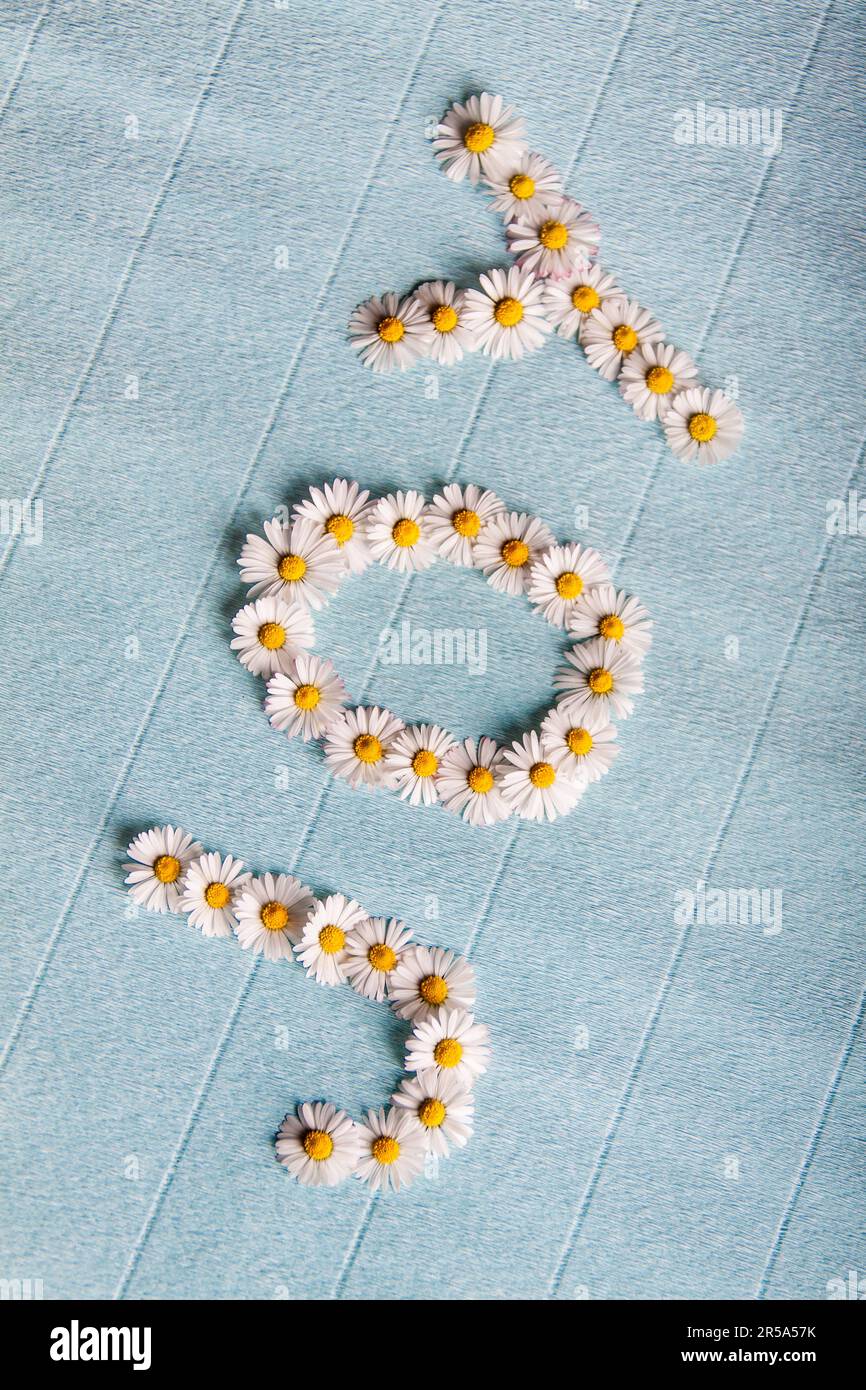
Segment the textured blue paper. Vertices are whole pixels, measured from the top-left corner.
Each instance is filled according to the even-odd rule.
[[[569,0],[197,4],[14,3],[0,19],[3,354],[0,381],[2,496],[43,500],[43,543],[2,537],[3,1058],[3,1278],[42,1279],[45,1297],[826,1297],[828,1281],[866,1270],[863,1233],[864,537],[826,532],[827,501],[866,491],[862,460],[863,18],[856,3]],[[329,782],[318,755],[267,730],[256,683],[227,650],[228,620],[242,598],[234,564],[243,534],[310,483],[350,475],[377,489],[475,479],[569,535],[595,543],[657,620],[647,682],[614,771],[569,820],[547,829],[510,823],[489,833]],[[398,1076],[401,1030],[384,1010],[202,937],[175,918],[127,917],[118,861],[133,832],[170,819],[214,846],[406,918],[423,940],[471,949],[496,1060],[477,1090],[477,1135],[466,1152],[398,1199],[371,1202],[358,1182],[325,1196],[293,1185],[273,1159],[273,1128],[297,1098],[327,1095],[357,1113],[384,1100]],[[359,298],[437,275],[465,278],[505,259],[499,227],[480,193],[436,174],[427,129],[453,98],[481,88],[505,93],[603,227],[603,261],[698,360],[708,383],[735,378],[749,433],[738,461],[707,472],[678,464],[571,346],[558,341],[526,362],[373,379],[344,345],[345,321]],[[318,628],[353,692],[466,733],[513,733],[545,706],[558,645],[542,623],[474,578],[443,566],[407,586],[378,568],[346,587]],[[488,679],[450,668],[375,666],[376,636],[396,611],[418,624],[488,628]],[[780,151],[674,143],[675,112],[701,102],[784,111]],[[678,925],[677,895],[698,883],[783,892],[783,927]]]

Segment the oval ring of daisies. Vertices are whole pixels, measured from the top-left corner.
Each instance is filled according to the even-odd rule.
[[[355,481],[337,479],[311,490],[290,512],[265,522],[262,534],[248,534],[238,562],[242,579],[249,585],[248,601],[234,617],[231,645],[243,666],[266,681],[265,712],[273,728],[287,737],[320,742],[329,772],[358,790],[387,790],[414,806],[440,805],[472,826],[490,827],[513,816],[532,821],[552,821],[573,809],[589,785],[607,774],[617,754],[616,722],[632,713],[635,696],[643,690],[643,660],[652,639],[650,615],[637,598],[617,588],[599,551],[576,542],[559,543],[541,518],[509,510],[493,492],[478,485],[449,483],[428,502],[418,490],[398,491],[375,499]],[[379,705],[354,705],[330,659],[314,654],[314,616],[349,578],[375,562],[402,574],[425,570],[438,560],[481,572],[493,588],[512,597],[525,597],[539,616],[572,639],[554,679],[553,705],[539,726],[505,747],[489,737],[458,739],[436,723],[409,724]]]
[[[365,999],[387,1003],[408,1026],[402,1079],[388,1106],[370,1110],[358,1121],[329,1101],[301,1101],[283,1119],[275,1139],[276,1157],[296,1181],[313,1187],[334,1187],[353,1175],[373,1190],[400,1191],[424,1172],[434,1176],[440,1159],[465,1146],[473,1132],[475,1079],[487,1070],[490,1054],[488,1027],[475,1020],[476,976],[468,960],[446,949],[415,944],[410,928],[397,918],[371,916],[357,901],[338,892],[317,899],[309,887],[288,873],[252,874],[239,858],[205,850],[190,834],[169,824],[144,830],[128,845],[125,882],[136,905],[155,912],[181,914],[206,937],[235,937],[242,948],[268,961],[301,964],[309,977],[324,987],[348,984]]]

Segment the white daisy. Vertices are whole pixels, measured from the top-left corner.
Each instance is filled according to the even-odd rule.
[[[471,825],[488,826],[507,819],[511,812],[501,793],[500,784],[504,766],[502,754],[493,740],[483,737],[478,744],[471,738],[451,748],[442,760],[437,777],[437,787],[442,803],[448,811],[460,815]]]
[[[493,269],[480,276],[480,289],[469,288],[465,293],[463,318],[467,326],[475,333],[478,345],[485,354],[495,359],[520,359],[526,353],[541,348],[551,329],[543,307],[544,282],[513,265],[508,271]]]
[[[293,944],[300,938],[305,920],[316,902],[309,888],[291,875],[266,873],[260,877],[251,877],[236,898],[234,910],[237,921],[236,933],[241,946],[270,960],[291,959]]]
[[[562,177],[552,164],[538,153],[527,152],[496,169],[482,180],[492,194],[491,208],[501,213],[506,223],[516,219],[525,220],[533,218],[562,193]]]
[[[573,338],[578,334],[588,315],[608,298],[623,296],[613,277],[607,273],[597,263],[576,271],[565,279],[548,281],[545,292],[544,305],[548,318],[562,338]]]
[[[308,496],[295,506],[293,521],[308,521],[317,525],[335,541],[348,571],[359,574],[369,565],[372,559],[364,537],[365,519],[370,506],[368,491],[362,490],[357,482],[335,479],[330,483],[326,483],[322,489],[311,487]]]
[[[569,634],[577,640],[599,637],[614,643],[623,651],[629,652],[641,659],[651,645],[653,624],[646,609],[636,597],[627,595],[624,591],[617,592],[612,584],[606,583],[584,591],[573,607],[570,617]]]
[[[443,948],[432,948],[416,945],[408,949],[389,980],[388,995],[390,1003],[399,1017],[420,1022],[446,1008],[472,1009],[476,999],[475,972],[466,960]]]
[[[616,643],[600,637],[576,646],[566,653],[566,665],[557,671],[554,678],[554,688],[563,693],[557,697],[557,705],[573,715],[581,715],[584,710],[596,707],[609,717],[626,718],[633,710],[633,696],[643,691],[644,679],[640,662],[632,653],[620,650]]]
[[[571,716],[567,710],[554,709],[549,712],[541,726],[541,741],[545,757],[556,769],[564,768],[566,772],[588,784],[599,780],[610,768],[620,749],[614,743],[617,728],[608,720],[605,712],[591,708],[582,712],[580,716]]]
[[[359,707],[348,711],[329,728],[325,736],[324,750],[327,763],[332,773],[347,780],[352,787],[386,785],[385,759],[395,737],[404,727],[404,723],[388,711],[377,707]]]
[[[410,805],[433,805],[439,798],[435,779],[441,760],[455,742],[452,735],[432,723],[408,727],[396,735],[386,758],[385,764],[389,785],[399,792],[401,799],[408,800]]]
[[[684,390],[675,396],[663,421],[667,441],[673,452],[683,459],[701,464],[713,464],[726,459],[738,448],[744,429],[743,416],[736,404],[722,391],[697,386]]]
[[[362,362],[376,372],[403,371],[413,366],[420,357],[426,355],[432,342],[433,332],[428,314],[422,305],[411,295],[400,301],[394,292],[387,292],[381,298],[374,296],[356,307],[347,326],[350,343],[360,355]]]
[[[642,344],[625,358],[619,376],[619,388],[626,402],[631,405],[638,418],[645,420],[663,419],[676,393],[697,383],[697,368],[689,355],[670,345],[659,342]]]
[[[354,1171],[361,1150],[356,1125],[346,1113],[329,1103],[303,1102],[297,1108],[296,1114],[287,1114],[280,1127],[276,1141],[277,1158],[298,1181],[305,1185],[332,1187],[340,1183]]]
[[[136,836],[127,849],[130,861],[124,864],[129,894],[137,904],[149,910],[161,913],[179,911],[183,875],[191,862],[202,854],[202,846],[182,829],[168,825],[149,829]]]
[[[424,1132],[427,1150],[442,1157],[447,1157],[451,1145],[459,1148],[466,1144],[473,1133],[474,1101],[472,1094],[457,1077],[440,1070],[431,1070],[403,1080],[399,1090],[391,1096],[395,1105],[413,1114]]]
[[[494,517],[474,545],[474,564],[485,573],[489,583],[496,589],[514,595],[526,591],[532,567],[555,543],[553,534],[541,520],[531,515],[512,513]]]
[[[329,534],[323,534],[317,521],[298,521],[290,526],[275,518],[264,523],[265,538],[249,533],[238,561],[242,580],[251,585],[250,596],[275,595],[287,602],[293,601],[311,609],[322,609],[337,589],[345,574],[345,568],[335,539]]]
[[[427,509],[427,519],[430,538],[441,556],[452,563],[462,565],[472,565],[474,544],[489,520],[504,511],[502,502],[492,491],[482,490],[472,483],[463,487],[452,482],[445,486],[442,494],[437,494]]]
[[[481,174],[497,170],[500,164],[520,157],[526,149],[524,121],[502,98],[485,93],[468,97],[466,104],[454,103],[438,126],[437,135],[433,142],[435,156],[450,179],[460,181],[467,177],[476,185]]]
[[[554,546],[539,557],[531,567],[527,589],[529,600],[551,625],[564,628],[580,597],[590,586],[610,580],[609,570],[596,549],[574,543],[566,546]]]
[[[508,249],[516,258],[519,266],[541,278],[563,279],[588,265],[589,259],[597,254],[601,232],[599,226],[581,204],[570,198],[562,196],[531,215],[511,223],[507,229]]]
[[[415,292],[415,297],[428,314],[433,333],[429,354],[431,359],[445,366],[453,365],[462,359],[465,352],[473,352],[477,346],[474,334],[467,328],[463,320],[464,293],[451,282],[434,281],[421,284]]]
[[[613,380],[618,376],[624,359],[639,346],[660,341],[663,335],[661,327],[643,307],[624,296],[620,298],[608,298],[597,308],[593,309],[583,323],[580,339],[590,364],[604,379]]]
[[[236,900],[251,876],[244,868],[243,862],[228,855],[223,858],[217,853],[205,853],[191,863],[187,869],[183,880],[180,910],[188,914],[191,925],[199,928],[206,937],[229,937],[238,926],[235,911]]]
[[[548,758],[537,732],[524,733],[521,743],[513,743],[511,749],[504,750],[504,759],[511,765],[502,778],[502,794],[517,815],[524,819],[539,821],[551,821],[571,811],[583,793],[584,784],[567,769],[558,768]]]
[[[486,1071],[490,1055],[489,1031],[486,1025],[475,1022],[474,1015],[459,1009],[441,1012],[416,1024],[407,1042],[406,1071],[424,1072],[433,1069],[454,1076],[468,1089],[472,1087],[476,1076]]]
[[[311,655],[297,657],[287,672],[279,673],[269,678],[264,708],[272,726],[290,737],[300,735],[305,742],[320,737],[339,719],[348,696],[342,681],[330,660]]]
[[[366,538],[373,557],[386,566],[404,573],[428,568],[436,560],[436,551],[430,538],[423,494],[410,490],[386,495],[375,503],[368,516],[366,526]]]
[[[347,937],[347,951],[343,966],[344,972],[354,989],[363,996],[379,1001],[383,1000],[395,969],[402,958],[412,935],[411,930],[396,918],[388,919],[377,917],[360,922]]]
[[[366,918],[366,914],[357,902],[340,894],[334,894],[317,903],[307,917],[301,937],[294,945],[295,953],[305,967],[307,974],[323,985],[336,986],[346,979],[344,967],[348,952],[347,940],[351,932]]]
[[[372,1190],[397,1191],[410,1185],[423,1170],[427,1146],[425,1134],[415,1117],[404,1109],[391,1107],[387,1112],[384,1108],[368,1111],[365,1119],[356,1126],[361,1147],[355,1175],[367,1183]]]
[[[278,671],[287,672],[291,669],[295,659],[304,649],[312,646],[315,639],[313,619],[308,610],[295,602],[285,602],[275,595],[261,597],[246,605],[232,619],[232,629],[236,635],[230,643],[242,664],[254,674],[269,677]]]

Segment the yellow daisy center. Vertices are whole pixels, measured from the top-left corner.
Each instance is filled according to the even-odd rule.
[[[465,132],[463,138],[465,148],[476,155],[488,150],[494,141],[495,133],[492,126],[484,122],[478,122],[469,126]]]
[[[367,955],[368,961],[375,970],[385,973],[390,972],[396,964],[397,956],[393,949],[385,943],[374,943],[369,949]]]
[[[653,394],[667,394],[671,389],[674,383],[673,373],[666,367],[659,365],[653,365],[646,374],[645,381],[647,387]]]
[[[620,641],[624,634],[625,629],[621,618],[618,615],[612,614],[603,617],[598,627],[599,634],[607,640]]]
[[[432,315],[433,328],[440,333],[449,333],[455,328],[458,322],[458,314],[451,304],[442,304],[437,306]]]
[[[568,239],[568,229],[562,222],[555,220],[548,220],[542,226],[539,232],[539,241],[546,249],[555,251],[563,249]]]
[[[400,1154],[400,1145],[396,1139],[388,1135],[379,1135],[372,1144],[371,1152],[376,1161],[382,1165],[391,1165],[397,1160]]]
[[[478,534],[481,524],[480,518],[476,512],[470,509],[460,509],[452,516],[452,524],[455,531],[462,536],[472,538]]]
[[[287,925],[289,918],[288,912],[284,904],[277,901],[271,901],[264,904],[260,911],[260,919],[264,927],[269,931],[282,931]]]
[[[569,600],[578,597],[584,588],[582,577],[575,572],[567,571],[559,575],[556,580],[556,591],[560,598]]]
[[[590,673],[588,679],[588,684],[591,691],[596,695],[600,695],[609,693],[613,687],[613,678],[611,672],[604,668],[595,668]]]
[[[395,344],[401,340],[405,333],[405,326],[402,320],[395,316],[385,316],[379,323],[377,327],[378,335],[382,341],[388,344]]]
[[[308,1157],[313,1160],[319,1162],[326,1160],[331,1156],[334,1147],[333,1140],[327,1132],[313,1129],[306,1132],[303,1141],[303,1147]]]
[[[275,650],[280,648],[284,645],[286,638],[285,628],[281,624],[274,622],[266,622],[259,627],[257,636],[260,644],[268,650]]]
[[[529,780],[535,788],[546,789],[554,783],[556,775],[554,767],[548,762],[540,761],[532,765],[529,771]]]
[[[319,690],[315,685],[307,684],[303,684],[297,687],[294,696],[294,701],[297,707],[303,710],[313,710],[319,703],[321,698],[321,694]]]
[[[438,1041],[433,1050],[433,1057],[436,1064],[443,1068],[448,1069],[456,1067],[462,1059],[463,1053],[463,1046],[457,1038],[445,1037]]]
[[[153,864],[153,873],[159,882],[165,884],[174,883],[180,875],[181,869],[181,862],[174,856],[165,854],[158,857]]]
[[[515,568],[523,566],[529,558],[529,550],[527,544],[521,539],[510,539],[504,543],[501,549],[501,557],[509,567]]]
[[[618,351],[625,353],[629,353],[638,345],[638,336],[634,328],[627,324],[620,324],[614,330],[612,336],[612,340],[615,347]]]
[[[230,896],[230,890],[223,882],[210,882],[205,889],[204,896],[205,901],[208,906],[213,909],[221,909],[225,907],[229,900]]]
[[[339,926],[332,924],[327,924],[320,929],[318,939],[320,948],[324,954],[329,955],[335,954],[342,950],[345,945],[345,934]]]
[[[325,529],[335,540],[340,548],[353,537],[355,527],[352,518],[342,513],[331,515],[325,524]]]
[[[437,1007],[444,1003],[448,996],[448,985],[445,979],[439,975],[433,974],[426,977],[420,981],[418,988],[419,996],[430,1006]]]
[[[418,1108],[417,1115],[420,1122],[425,1128],[435,1128],[441,1126],[446,1116],[446,1108],[440,1099],[431,1097],[424,1100]]]
[[[698,412],[690,417],[688,424],[689,433],[694,440],[701,443],[711,442],[717,431],[717,423],[714,417],[704,412]]]
[[[578,285],[572,292],[571,299],[573,307],[581,313],[588,313],[597,307],[601,303],[599,293],[591,285]]]
[[[514,327],[522,320],[524,312],[522,302],[512,297],[506,296],[497,302],[494,309],[494,317],[499,324],[504,327]]]
[[[301,555],[287,554],[280,559],[278,566],[279,577],[285,582],[298,582],[304,577],[307,567],[306,561]]]
[[[410,518],[405,517],[398,520],[392,528],[392,538],[397,547],[406,548],[413,546],[420,537],[420,529],[416,521]]]
[[[591,751],[593,744],[593,739],[588,730],[582,727],[577,727],[569,730],[566,739],[569,750],[576,756],[584,756]]]
[[[382,756],[382,746],[380,741],[375,735],[367,733],[358,735],[354,740],[353,749],[356,758],[363,763],[374,763],[380,760]]]
[[[412,769],[416,776],[424,778],[432,776],[438,770],[438,759],[432,751],[427,749],[420,749],[415,754],[412,760]]]
[[[522,201],[532,198],[535,192],[535,181],[528,173],[520,172],[513,175],[509,181],[509,189],[513,197]]]
[[[469,771],[467,778],[467,784],[474,793],[485,794],[490,791],[494,783],[493,775],[488,767],[477,765]]]

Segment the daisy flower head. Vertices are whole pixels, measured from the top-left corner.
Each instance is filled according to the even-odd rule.
[[[404,1078],[399,1090],[392,1095],[394,1105],[407,1111],[414,1116],[424,1132],[427,1151],[446,1158],[452,1145],[456,1148],[464,1147],[473,1133],[474,1103],[472,1093],[459,1078],[439,1069]]]
[[[344,968],[348,953],[348,939],[350,934],[367,916],[356,901],[336,893],[316,903],[306,920],[300,939],[294,943],[294,951],[306,969],[306,973],[322,985],[335,986],[343,982],[346,977]]]
[[[659,342],[642,344],[625,358],[619,376],[619,389],[625,400],[631,406],[639,419],[648,420],[664,419],[676,394],[687,387],[695,385],[697,381],[697,368],[688,354],[668,344]]]
[[[374,1191],[397,1191],[410,1185],[423,1170],[427,1145],[424,1132],[413,1115],[403,1108],[392,1107],[387,1111],[383,1108],[368,1111],[365,1119],[356,1126],[360,1147],[360,1154],[354,1173]]]
[[[480,289],[471,288],[465,292],[464,321],[476,336],[478,347],[487,355],[495,359],[520,359],[527,353],[541,348],[551,328],[544,310],[544,282],[516,265],[507,270],[493,269],[480,276]]]
[[[531,215],[509,224],[507,231],[509,250],[516,258],[519,266],[541,278],[563,279],[586,266],[590,258],[596,255],[601,234],[599,226],[581,204],[563,195]]]
[[[610,768],[620,749],[615,745],[616,729],[604,711],[591,708],[574,717],[566,710],[557,708],[550,711],[541,725],[541,742],[544,756],[556,769],[561,769],[587,784],[598,781]]]
[[[430,537],[424,496],[417,491],[409,490],[387,495],[376,502],[368,515],[366,527],[366,538],[373,557],[389,568],[403,573],[422,570],[433,564],[436,558],[436,552]]]
[[[372,560],[364,536],[365,519],[370,506],[368,490],[362,490],[358,482],[336,479],[320,488],[311,487],[307,496],[294,509],[293,518],[294,522],[310,522],[319,527],[322,534],[330,536],[337,545],[346,569],[353,573],[363,572]]]
[[[555,543],[552,532],[541,520],[531,515],[511,512],[493,518],[475,545],[474,562],[484,573],[491,585],[496,589],[512,595],[523,593],[528,585],[532,567]]]
[[[526,151],[524,119],[515,114],[512,106],[505,104],[500,96],[482,93],[468,97],[466,103],[454,103],[438,126],[437,135],[433,143],[436,158],[449,178],[458,182],[467,177],[476,185],[481,174],[493,172],[503,163],[513,162]]]
[[[436,1015],[416,1023],[408,1041],[405,1067],[407,1071],[422,1072],[433,1070],[451,1075],[460,1081],[466,1089],[472,1089],[476,1076],[486,1071],[490,1055],[489,1031],[486,1025],[476,1022],[473,1014],[458,1008],[439,1011]]]
[[[502,214],[503,220],[508,223],[514,220],[531,220],[551,202],[556,202],[562,191],[562,177],[552,164],[538,153],[525,152],[490,173],[482,180],[490,191],[492,209]]]
[[[266,873],[260,877],[250,877],[237,896],[234,909],[237,921],[236,934],[242,948],[252,950],[253,954],[261,954],[268,960],[292,959],[292,947],[301,935],[305,921],[316,901],[309,888],[291,875]]]
[[[442,759],[455,742],[450,734],[433,723],[407,727],[395,736],[385,760],[385,768],[389,785],[399,792],[401,799],[408,800],[410,805],[433,805],[439,798],[435,777]]]
[[[363,363],[375,372],[404,371],[414,366],[419,358],[427,355],[432,341],[433,332],[428,313],[415,297],[410,295],[401,300],[391,291],[379,297],[374,296],[357,306],[349,321],[348,336],[351,344],[359,354]]]
[[[203,853],[202,846],[182,829],[167,825],[146,830],[134,838],[126,850],[130,861],[124,864],[129,894],[137,904],[149,910],[161,913],[179,911],[182,889],[182,879],[189,865]]]
[[[451,282],[433,281],[422,284],[415,292],[415,296],[428,315],[433,332],[429,354],[430,358],[444,366],[451,366],[463,359],[464,353],[474,351],[477,346],[474,334],[469,330],[463,321],[464,293]]]
[[[432,948],[416,945],[407,950],[389,981],[388,991],[389,999],[398,1017],[420,1022],[444,1009],[472,1009],[476,999],[475,972],[466,960],[443,948]]]
[[[616,642],[599,638],[579,644],[566,653],[566,665],[559,668],[554,677],[554,688],[562,693],[557,698],[557,704],[573,715],[582,715],[585,710],[597,708],[608,717],[625,718],[633,711],[633,696],[642,692],[644,687],[643,673],[639,660],[633,653],[621,650]]]
[[[321,737],[339,719],[348,696],[342,681],[330,660],[311,654],[296,657],[287,672],[278,672],[268,680],[264,708],[271,725],[290,738],[300,734],[304,742]]]
[[[275,594],[261,597],[246,605],[236,613],[232,621],[234,636],[229,646],[237,652],[240,663],[257,676],[270,677],[277,671],[286,672],[290,670],[296,657],[305,649],[312,646],[315,639],[313,620],[308,610],[295,602],[286,602]]]
[[[488,826],[507,819],[512,811],[502,795],[500,785],[504,767],[502,752],[491,738],[483,738],[477,743],[472,738],[454,745],[443,758],[437,777],[437,787],[442,804],[450,812],[461,815],[471,825]]]
[[[404,727],[403,722],[389,711],[375,707],[358,707],[347,711],[326,731],[324,746],[326,762],[334,775],[344,778],[354,789],[363,786],[371,787],[388,784],[385,761],[394,739]]]
[[[345,975],[359,994],[377,1001],[384,999],[395,969],[399,964],[411,939],[411,930],[396,918],[388,919],[378,917],[366,919],[356,926],[347,938],[347,952],[343,965]]]
[[[564,546],[553,546],[539,557],[531,567],[527,589],[529,600],[551,625],[565,628],[581,596],[590,586],[610,580],[609,570],[599,554],[594,548],[575,543]]]
[[[329,1103],[302,1102],[294,1114],[287,1114],[277,1134],[276,1151],[278,1160],[302,1185],[333,1187],[347,1178],[355,1169],[360,1151],[359,1139],[355,1124],[346,1113]]]
[[[675,396],[663,421],[667,441],[673,452],[684,460],[704,464],[718,463],[728,457],[738,448],[744,429],[743,416],[736,404],[722,391],[696,386],[686,388]]]
[[[569,634],[577,640],[599,637],[616,644],[619,649],[642,659],[651,644],[653,624],[648,612],[638,599],[621,591],[617,592],[612,584],[604,583],[583,592],[572,609],[569,624]]]
[[[445,486],[442,494],[437,494],[427,509],[427,519],[430,538],[441,556],[453,564],[472,566],[474,544],[489,520],[504,511],[502,502],[492,491],[484,490],[473,484],[462,486],[452,483]]]
[[[330,534],[323,534],[319,522],[300,520],[291,525],[274,518],[264,523],[265,537],[248,534],[238,562],[242,580],[251,585],[250,596],[254,598],[260,595],[277,596],[286,602],[295,602],[306,608],[322,610],[345,576],[345,567],[335,540]]]
[[[663,335],[661,327],[648,311],[634,301],[623,296],[619,298],[609,297],[600,306],[592,310],[583,323],[580,339],[590,364],[605,380],[613,380],[618,376],[624,359],[640,346],[660,341]]]
[[[608,298],[623,296],[613,277],[607,273],[597,263],[577,270],[563,280],[548,280],[545,292],[544,304],[547,315],[559,335],[564,338],[574,338],[581,330],[588,315]]]
[[[583,793],[585,784],[567,768],[558,767],[549,759],[538,735],[534,731],[523,735],[522,741],[513,743],[512,748],[504,751],[505,759],[510,765],[502,780],[502,794],[517,815],[524,819],[542,822],[546,820],[553,821],[559,816],[571,811]]]
[[[229,937],[237,927],[236,902],[241,890],[246,887],[250,874],[244,871],[243,862],[228,855],[223,858],[217,853],[206,853],[190,863],[183,880],[180,910],[188,914],[190,923],[208,937]]]

